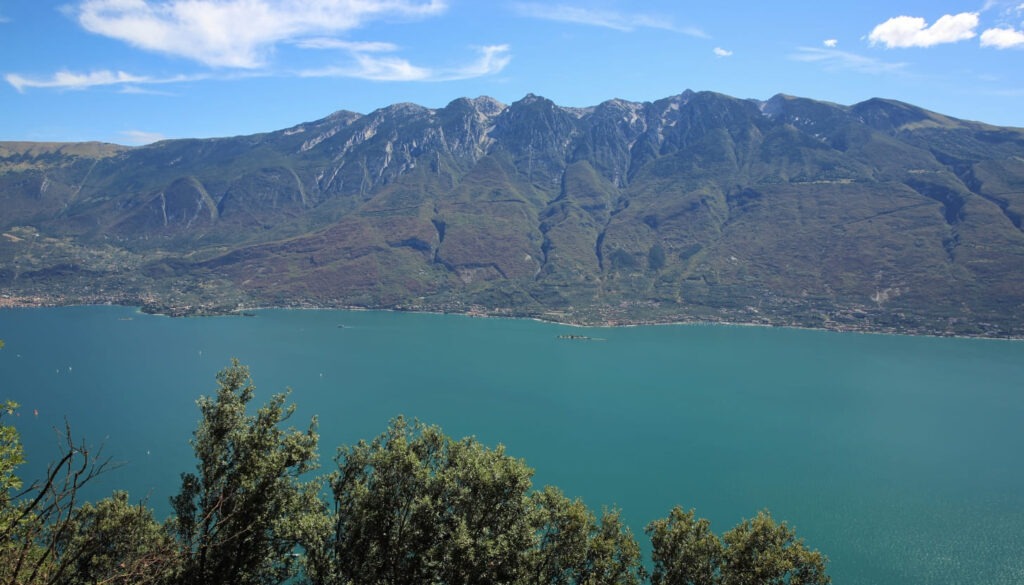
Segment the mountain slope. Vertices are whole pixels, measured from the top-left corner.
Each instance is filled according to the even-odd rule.
[[[8,297],[64,302],[103,301],[142,303],[172,311],[223,309],[242,304],[391,307],[526,315],[594,323],[704,319],[862,329],[994,335],[1024,335],[1024,131],[958,120],[891,100],[873,99],[850,107],[781,95],[764,102],[691,91],[646,104],[613,99],[591,108],[564,108],[533,94],[507,106],[489,98],[459,99],[438,110],[400,103],[365,115],[343,112],[277,132],[233,138],[165,141],[149,146],[0,144],[0,230],[0,286]]]

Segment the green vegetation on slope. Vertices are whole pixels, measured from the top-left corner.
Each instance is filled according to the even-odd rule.
[[[222,312],[245,306],[351,306],[517,315],[586,323],[708,320],[866,330],[1004,336],[1024,334],[1024,131],[962,121],[890,100],[873,99],[850,107],[781,95],[764,102],[690,91],[647,104],[612,100],[588,109],[567,109],[532,94],[506,107],[490,99],[458,100],[439,110],[401,103],[363,116],[345,112],[275,133],[206,140],[175,140],[129,149],[100,145],[0,144],[0,293],[10,304],[120,302],[174,314]]]

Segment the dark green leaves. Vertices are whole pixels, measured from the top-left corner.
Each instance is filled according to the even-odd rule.
[[[127,492],[115,492],[112,497],[104,499],[95,504],[87,503],[83,505],[71,523],[67,542],[62,544],[62,554],[69,562],[65,583],[72,585],[99,583],[142,585],[168,583],[176,576],[180,566],[180,552],[172,533],[154,520],[152,510],[141,503],[130,505]]]
[[[525,553],[532,543],[529,502],[527,498],[532,472],[522,461],[506,456],[502,447],[490,450],[471,438],[455,441],[443,435],[439,429],[397,418],[386,432],[371,442],[339,449],[338,470],[330,480],[336,509],[334,535],[329,544],[332,552],[314,572],[325,577],[323,582],[342,583],[346,581],[393,584],[431,582],[456,583],[512,583],[519,574]]]
[[[722,567],[722,585],[824,585],[831,582],[825,571],[825,558],[820,552],[807,549],[801,539],[796,538],[795,531],[784,523],[778,525],[767,511],[760,511],[754,519],[746,520],[725,534],[723,538],[725,545]]]
[[[197,402],[203,415],[192,442],[198,461],[197,474],[183,473],[181,493],[171,501],[178,518],[177,531],[184,550],[184,581],[196,583],[275,584],[296,577],[298,569],[293,553],[307,517],[320,511],[315,485],[302,482],[298,476],[314,468],[317,456],[317,439],[314,419],[306,432],[279,428],[293,414],[294,406],[285,406],[287,394],[277,394],[254,415],[247,414],[246,407],[253,397],[254,387],[247,368],[235,362],[217,375],[219,387],[216,398],[204,397]]]
[[[646,531],[651,536],[654,567],[651,577],[651,585],[826,585],[831,582],[825,571],[825,558],[821,553],[807,549],[803,543],[785,523],[777,524],[766,510],[759,513],[755,518],[743,522],[724,534],[721,540],[710,529],[710,523],[705,519],[696,519],[694,511],[685,512],[679,507],[675,507],[667,518],[650,522]]]
[[[710,529],[710,523],[705,519],[696,519],[694,509],[686,512],[677,506],[670,513],[669,517],[651,522],[645,530],[651,537],[653,568],[651,579],[652,585],[712,585],[718,583],[718,573],[723,552],[721,543],[718,538]]]

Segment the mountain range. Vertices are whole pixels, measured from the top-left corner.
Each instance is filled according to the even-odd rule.
[[[437,110],[403,102],[367,114],[339,111],[323,119],[268,133],[227,138],[167,140],[139,148],[97,143],[0,143],[0,301],[6,304],[126,303],[169,314],[218,313],[256,306],[365,307],[533,317],[585,324],[710,321],[918,333],[999,336],[1024,336],[1024,130],[960,120],[892,100],[874,99],[848,106],[779,94],[765,101],[690,91],[644,104],[615,99],[587,108],[566,108],[532,94],[508,106],[490,98],[458,99]]]

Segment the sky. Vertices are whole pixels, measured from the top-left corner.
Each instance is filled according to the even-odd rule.
[[[137,146],[166,138],[233,136],[278,130],[344,110],[365,113],[402,101],[439,109],[456,98],[487,95],[509,104],[532,92],[564,106],[587,107],[614,98],[648,102],[692,90],[763,100],[780,93],[850,105],[876,96],[899,100],[948,115],[1000,125],[1024,127],[1024,0],[859,0],[855,1],[673,0],[261,0],[0,0],[0,141],[99,141]]]

